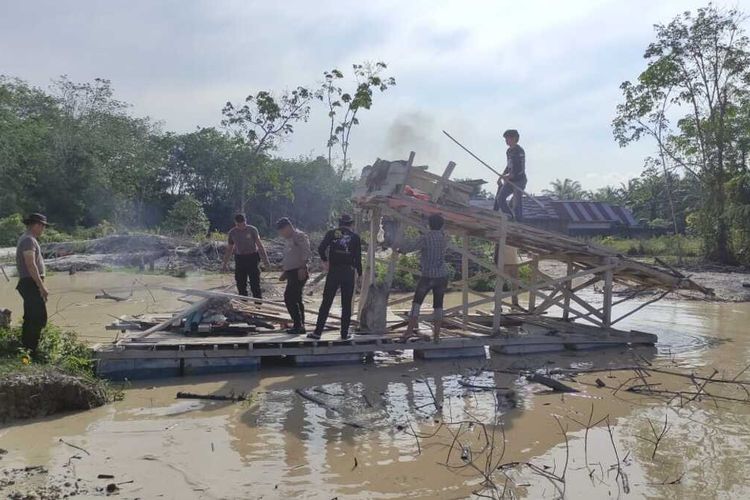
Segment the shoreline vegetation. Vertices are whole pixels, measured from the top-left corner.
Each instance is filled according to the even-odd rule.
[[[62,412],[91,409],[121,398],[122,392],[109,382],[99,378],[95,374],[91,348],[77,338],[74,332],[62,330],[54,325],[48,325],[43,332],[38,352],[33,357],[22,347],[20,327],[0,328],[0,424],[17,419],[39,418]]]

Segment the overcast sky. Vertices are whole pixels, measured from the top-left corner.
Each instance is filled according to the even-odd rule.
[[[644,66],[643,51],[653,37],[653,23],[666,22],[682,11],[707,4],[690,0],[403,1],[188,1],[0,0],[0,72],[44,87],[62,73],[79,82],[99,77],[111,79],[119,98],[133,104],[133,113],[162,121],[165,129],[183,132],[219,124],[223,104],[259,90],[318,85],[324,70],[336,67],[346,72],[354,62],[384,60],[398,85],[376,97],[373,109],[360,117],[361,123],[352,134],[350,153],[356,170],[378,158],[400,159],[415,149],[418,163],[439,172],[450,159],[458,163],[454,176],[494,180],[491,174],[446,139],[440,131],[445,128],[490,163],[503,168],[505,147],[500,136],[505,128],[518,128],[526,151],[530,190],[538,192],[556,178],[574,178],[589,190],[640,174],[643,158],[654,149],[648,142],[621,150],[612,139],[610,124],[620,98],[619,83],[635,77]],[[314,107],[310,118],[279,151],[287,156],[324,154],[327,129],[325,109]],[[714,3],[750,11],[750,0],[720,1]]]

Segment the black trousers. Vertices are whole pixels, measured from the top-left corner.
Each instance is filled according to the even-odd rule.
[[[260,257],[257,252],[251,254],[235,255],[235,277],[238,293],[239,295],[248,296],[248,280],[249,280],[252,296],[256,298],[262,298],[260,282],[260,268],[259,270]]]
[[[23,299],[24,311],[22,330],[22,342],[24,347],[33,353],[37,350],[41,336],[41,332],[47,323],[47,313],[46,304],[36,283],[30,278],[21,278],[16,288]]]
[[[355,284],[355,270],[350,266],[331,266],[327,275],[324,287],[322,302],[320,306],[315,332],[322,333],[333,302],[339,288],[341,289],[341,302],[342,306],[341,327],[342,336],[348,333],[352,312],[352,303]]]
[[[501,210],[516,221],[521,221],[523,216],[522,209],[522,201],[523,193],[518,189],[511,185],[506,183],[501,186],[497,194],[494,207],[495,211]],[[527,181],[524,179],[513,182],[522,189],[525,189]],[[513,196],[514,210],[512,210],[508,204],[508,199],[511,195]]]
[[[284,272],[286,280],[286,286],[284,294],[284,301],[295,328],[304,328],[304,316],[305,310],[303,300],[303,289],[307,279],[299,280],[297,269]]]
[[[436,278],[420,277],[416,287],[414,296],[413,303],[422,304],[427,294],[432,290],[433,298],[433,309],[442,309],[443,307],[444,296],[448,285],[448,277]]]

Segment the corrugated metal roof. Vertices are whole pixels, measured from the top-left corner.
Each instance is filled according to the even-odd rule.
[[[533,220],[556,220],[563,219],[579,225],[594,224],[599,225],[603,223],[623,225],[629,227],[637,227],[638,223],[627,208],[603,202],[583,201],[563,201],[555,200],[547,196],[537,196],[533,198],[542,204],[543,208],[529,197],[523,196],[523,219],[528,221]],[[494,200],[471,200],[471,205],[492,210],[494,204]]]
[[[606,222],[625,225],[625,226],[634,227],[638,225],[630,212],[627,208],[603,202],[585,201],[552,201],[551,203],[556,209],[558,213],[561,217],[566,218],[575,223],[597,223]]]

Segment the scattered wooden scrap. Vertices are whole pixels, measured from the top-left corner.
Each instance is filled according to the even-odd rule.
[[[560,382],[557,380],[547,376],[537,373],[526,376],[526,378],[528,381],[540,384],[550,388],[551,389],[556,392],[571,393],[575,393],[579,392],[578,390]]]

